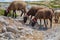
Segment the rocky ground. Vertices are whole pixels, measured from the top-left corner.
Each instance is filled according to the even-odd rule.
[[[39,30],[39,26],[32,27],[26,23],[25,25],[22,20],[24,19],[22,17],[18,17],[15,19],[14,19],[10,17],[0,16],[0,40],[60,40],[60,24],[57,24],[53,23],[53,27],[50,29],[44,30],[43,27],[40,29]]]

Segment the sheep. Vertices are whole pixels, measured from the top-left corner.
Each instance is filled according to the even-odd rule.
[[[16,10],[21,10],[22,11],[21,15],[22,17],[23,12],[25,15],[26,11],[26,6],[27,4],[25,2],[21,1],[13,1],[8,7],[5,11],[4,13],[4,17],[5,15],[6,17],[11,10],[13,10],[13,18],[14,16],[14,12],[15,14],[15,18],[16,16]],[[9,12],[7,12],[8,10]]]
[[[51,9],[46,8],[44,9],[38,10],[35,16],[31,21],[31,25],[34,26],[36,23],[38,18],[39,20],[40,18],[40,26],[41,24],[41,19],[44,19],[44,23],[46,28],[47,28],[46,19],[49,19],[50,21],[50,28],[52,28],[52,20],[54,13]]]

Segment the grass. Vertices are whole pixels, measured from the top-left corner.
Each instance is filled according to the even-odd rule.
[[[4,10],[1,9],[0,12],[0,16],[3,15],[4,15]]]
[[[54,1],[52,1],[48,4],[44,4],[44,2],[32,2],[29,4],[38,5],[42,5],[46,6],[50,8],[60,8],[60,4],[56,4]],[[57,6],[54,5],[59,5]]]

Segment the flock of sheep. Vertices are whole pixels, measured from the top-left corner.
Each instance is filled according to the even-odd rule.
[[[23,20],[25,24],[27,20],[30,15],[31,15],[31,19],[31,21],[30,21],[32,26],[33,26],[37,23],[37,19],[40,19],[40,26],[41,24],[41,19],[45,20],[44,21],[44,24],[47,29],[48,22],[47,24],[46,20],[49,21],[46,19],[49,19],[50,23],[50,28],[52,28],[52,19],[54,15],[55,17],[55,22],[58,22],[58,19],[56,18],[58,18],[56,14],[55,16],[54,9],[50,8],[48,8],[37,6],[32,6],[27,13],[26,8],[27,3],[20,1],[16,1],[12,2],[6,10],[5,9],[4,16],[7,16],[9,12],[10,13],[12,9],[13,13],[13,17],[15,15],[16,18],[16,10],[21,10],[22,14],[21,12],[21,16],[22,16],[24,12],[24,17],[22,18],[25,20]],[[34,18],[32,18],[33,17],[34,15]]]

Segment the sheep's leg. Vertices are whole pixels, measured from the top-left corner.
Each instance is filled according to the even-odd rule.
[[[24,8],[24,16],[26,12],[26,8]]]
[[[31,17],[32,19],[32,16]]]
[[[52,18],[48,19],[50,20],[50,28],[52,28]]]
[[[46,22],[44,18],[44,23],[46,29],[47,27]]]
[[[23,10],[21,10],[22,12],[20,16],[24,15],[23,14]]]
[[[13,10],[13,17],[16,18],[16,10]]]
[[[48,24],[48,18],[47,20],[47,26]]]
[[[14,9],[13,12],[12,17],[14,17]]]
[[[29,18],[32,19],[32,16]]]
[[[40,27],[41,25],[41,18],[40,20]]]
[[[57,19],[58,17],[57,21],[58,20],[59,23],[59,17],[58,15]]]
[[[15,10],[15,19],[17,17],[16,12]]]

